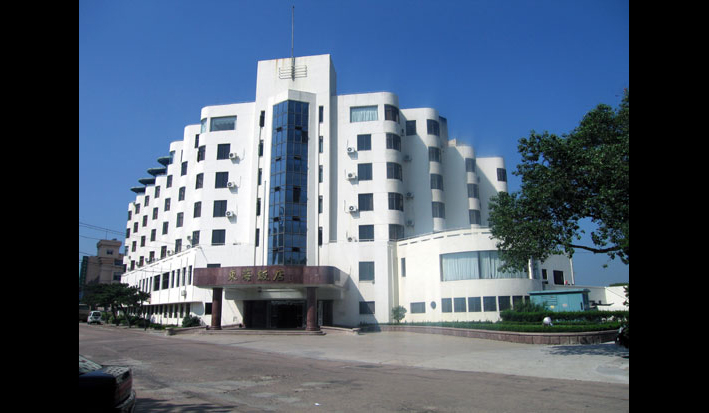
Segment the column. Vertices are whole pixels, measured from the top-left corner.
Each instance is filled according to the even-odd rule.
[[[211,321],[210,329],[220,330],[221,328],[222,302],[223,288],[213,288],[212,314]]]
[[[306,287],[307,297],[307,312],[306,327],[306,331],[318,331],[320,330],[319,326],[317,322],[317,287]]]

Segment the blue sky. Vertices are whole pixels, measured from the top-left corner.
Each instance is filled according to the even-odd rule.
[[[157,164],[157,158],[168,154],[169,142],[182,139],[185,125],[199,123],[201,107],[254,100],[257,61],[291,56],[291,5],[295,6],[295,56],[331,54],[337,74],[337,94],[389,91],[398,94],[401,108],[433,107],[448,119],[449,136],[472,144],[478,156],[503,156],[508,169],[509,191],[519,190],[519,179],[512,174],[520,159],[516,143],[532,131],[562,134],[570,132],[587,112],[602,102],[616,108],[629,81],[629,0],[483,0],[426,0],[291,1],[79,0],[79,222],[118,232],[94,230],[79,224],[79,256],[95,255],[97,238],[124,238],[128,205],[136,195],[129,190]],[[600,285],[629,281],[629,266],[579,250],[573,260],[578,285]]]

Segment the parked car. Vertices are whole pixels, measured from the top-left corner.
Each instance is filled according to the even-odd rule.
[[[132,372],[130,367],[101,365],[79,355],[79,411],[86,412],[133,412],[135,407],[136,395],[132,387]]]
[[[88,317],[87,322],[89,324],[95,323],[100,324],[102,323],[102,316],[100,311],[91,311],[91,312]]]

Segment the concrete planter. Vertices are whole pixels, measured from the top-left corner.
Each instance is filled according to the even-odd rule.
[[[560,333],[555,332],[545,333],[531,333],[489,330],[469,329],[447,327],[425,326],[391,325],[373,325],[371,326],[363,327],[361,331],[399,331],[419,333],[451,335],[454,336],[512,342],[528,344],[556,345],[579,344],[595,344],[612,341],[614,340],[618,330],[611,330],[588,332],[582,332]]]

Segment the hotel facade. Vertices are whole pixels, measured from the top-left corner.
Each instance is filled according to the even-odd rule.
[[[203,107],[198,123],[185,126],[183,139],[171,142],[167,152],[133,190],[137,198],[129,204],[123,281],[152,295],[145,308],[155,322],[178,324],[186,314],[199,316],[205,324],[217,327],[242,323],[251,328],[303,328],[316,331],[320,325],[356,326],[363,323],[390,323],[392,307],[403,306],[407,311],[404,321],[499,320],[499,312],[529,298],[529,292],[556,285],[573,284],[572,262],[566,257],[556,256],[544,262],[531,262],[526,272],[508,274],[499,270],[501,263],[488,226],[489,198],[507,189],[507,172],[502,157],[477,157],[472,147],[449,138],[446,118],[433,108],[402,109],[397,95],[389,92],[337,95],[336,74],[329,54],[258,62],[255,102]]]

